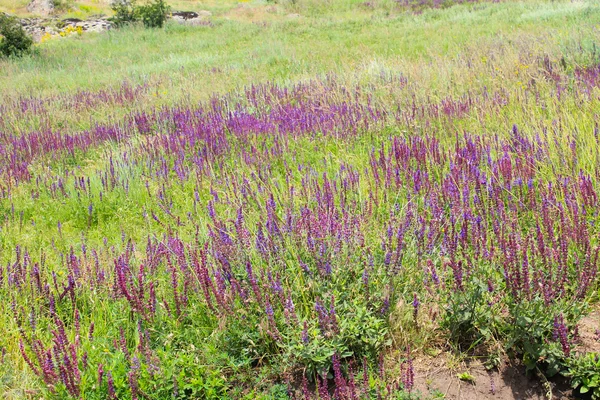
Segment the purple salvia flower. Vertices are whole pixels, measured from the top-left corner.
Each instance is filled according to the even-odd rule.
[[[291,297],[291,295],[288,295],[288,296],[285,303],[285,307],[286,313],[292,321],[297,321],[297,317],[294,303]]]
[[[315,302],[315,310],[317,313],[319,321],[319,326],[322,333],[326,333],[328,329],[329,325],[329,316],[327,311],[325,308],[318,299]]]
[[[112,400],[116,399],[116,395],[113,378],[111,373],[109,370],[106,375],[107,377],[107,390],[108,398]]]
[[[331,398],[329,392],[326,378],[321,379],[320,377],[317,377],[317,383],[319,395],[319,399],[322,400],[331,400]]]
[[[391,261],[392,253],[388,251],[385,255],[384,264],[386,267],[390,265]]]
[[[263,298],[255,277],[253,271],[252,266],[250,262],[246,262],[246,272],[248,277],[248,281],[249,281],[258,303],[261,304],[263,303]]]
[[[418,312],[420,307],[420,303],[419,301],[416,293],[414,293],[413,296],[413,300],[412,304],[413,308],[413,319],[415,323],[416,324],[417,324]]]
[[[264,234],[261,223],[260,225],[259,223],[257,234],[256,243],[256,247],[260,254],[264,256],[268,254],[268,245],[266,237],[265,238]]]
[[[303,373],[302,382],[302,391],[304,399],[305,400],[311,400],[311,395],[308,386],[308,381],[305,373]]]
[[[97,373],[98,379],[98,385],[100,386],[102,385],[104,373],[103,364],[100,363],[98,367]]]
[[[490,279],[488,279],[487,286],[488,292],[490,293],[494,292],[494,285],[492,280]]]
[[[23,357],[23,358],[28,365],[33,371],[36,375],[40,375],[40,372],[38,368],[34,365],[29,357],[26,353],[24,347],[23,341],[21,338],[19,341],[19,349]]]
[[[554,330],[553,334],[554,340],[560,341],[563,352],[567,358],[570,356],[570,346],[568,342],[568,330],[565,323],[564,324],[564,319],[562,314],[558,315],[560,316],[555,316],[554,321]]]
[[[462,261],[454,262],[456,261],[451,261],[450,264],[451,269],[452,269],[455,280],[456,288],[461,291],[463,290],[463,272]]]
[[[36,329],[36,322],[35,309],[32,307],[30,314],[29,322],[31,327],[32,331],[35,331]]]
[[[132,396],[132,400],[136,400],[138,399],[139,391],[139,387],[137,377],[135,372],[134,371],[130,371],[127,376],[128,376],[128,381],[130,388]]]
[[[208,216],[213,220],[215,219],[216,215],[214,206],[212,201],[213,200],[209,201],[207,206],[206,207],[208,211]]]
[[[93,341],[94,339],[94,331],[95,327],[94,322],[91,322],[89,329],[88,337],[89,341]]]
[[[78,347],[80,344],[80,314],[78,310],[79,309],[75,309],[74,323],[75,327],[75,343]]]
[[[307,264],[305,263],[301,260],[299,260],[299,264],[302,269],[307,275],[311,275],[311,272]]]
[[[265,307],[268,321],[270,326],[270,330],[269,332],[273,338],[277,341],[281,341],[281,336],[278,330],[274,316],[274,311],[268,297],[266,297],[265,300],[266,303]]]
[[[389,298],[390,297],[386,296],[383,301],[382,307],[381,307],[380,311],[380,315],[384,316],[388,313],[390,305]]]
[[[302,333],[302,341],[304,344],[308,344],[310,340],[309,338],[308,331],[308,325],[306,321],[304,321]]]
[[[333,355],[332,362],[333,366],[335,385],[336,386],[335,391],[336,395],[334,396],[339,399],[345,398],[346,390],[346,382],[344,378],[341,370],[340,359],[337,353]]]

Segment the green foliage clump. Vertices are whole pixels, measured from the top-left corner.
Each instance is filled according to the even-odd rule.
[[[136,11],[140,19],[146,28],[162,28],[165,22],[170,11],[170,8],[164,0],[155,0],[146,4],[138,7]]]
[[[564,325],[565,339],[572,342],[572,329],[584,313],[585,304],[574,304],[570,307],[566,304],[559,302],[555,304],[546,305],[540,298],[518,304],[509,304],[509,312],[511,317],[505,327],[505,336],[504,341],[507,349],[520,356],[528,371],[540,370],[546,377],[551,377],[559,373],[566,367],[569,354],[562,347],[558,335],[557,321],[555,316],[560,314],[565,320],[560,325]]]
[[[446,312],[442,316],[441,327],[447,331],[452,343],[459,349],[469,351],[480,344],[484,344],[493,341],[497,334],[497,328],[499,324],[499,317],[498,306],[492,304],[493,294],[489,291],[486,283],[480,279],[473,279],[468,285],[467,290],[457,290],[450,293],[447,300]]]
[[[589,395],[592,400],[600,399],[600,358],[598,353],[589,353],[576,357],[572,357],[569,361],[568,371],[563,374],[571,379],[571,385],[574,389],[578,389],[580,393]]]
[[[125,1],[118,1],[112,4],[112,9],[115,14],[110,20],[117,27],[121,27],[134,22],[137,20],[135,13],[135,5],[133,2]]]
[[[170,11],[170,8],[164,0],[154,0],[142,5],[136,5],[136,3],[132,1],[118,1],[111,7],[115,14],[110,20],[118,27],[141,21],[146,28],[162,28],[166,21]]]
[[[20,56],[30,51],[34,41],[27,34],[16,18],[6,15],[0,15],[0,55],[5,57]]]

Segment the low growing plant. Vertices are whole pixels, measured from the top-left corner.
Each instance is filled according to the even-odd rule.
[[[571,379],[571,385],[574,389],[578,389],[579,393],[589,395],[593,400],[600,399],[600,356],[596,353],[588,353],[586,354],[573,357],[568,360],[568,367],[564,375]]]
[[[442,327],[448,332],[451,342],[462,351],[470,351],[479,345],[492,341],[497,335],[497,328],[501,323],[501,318],[497,305],[493,304],[493,290],[489,288],[488,284],[478,279],[473,279],[468,284],[467,290],[457,289],[448,296],[447,307],[441,322]]]
[[[546,305],[540,298],[509,305],[510,322],[506,327],[506,348],[511,350],[520,355],[528,371],[539,369],[546,376],[551,377],[562,371],[567,366],[567,361],[571,354],[571,345],[573,341],[573,328],[584,312],[584,304],[568,306],[559,303],[552,305]]]

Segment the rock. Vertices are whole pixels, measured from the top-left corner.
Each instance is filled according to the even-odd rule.
[[[301,15],[296,13],[292,13],[285,16],[289,19],[296,19],[301,17]]]
[[[171,13],[173,19],[181,19],[186,20],[196,18],[199,16],[198,13],[189,11],[175,11]]]
[[[112,26],[110,22],[104,19],[98,19],[94,20],[88,20],[81,23],[77,25],[80,26],[86,31],[93,32],[100,32],[105,31],[111,29]]]
[[[83,20],[76,18],[67,18],[62,20],[62,22],[66,25],[72,25],[83,22]]]
[[[46,32],[45,28],[42,24],[44,20],[37,18],[24,18],[20,20],[21,25],[26,32],[32,37],[35,42],[39,42],[41,38]]]
[[[40,15],[47,16],[54,11],[54,0],[32,0],[27,7],[28,12]]]
[[[210,11],[202,10],[198,12],[186,11],[175,11],[171,13],[171,17],[176,23],[194,26],[206,25],[210,23],[205,19],[213,14]]]

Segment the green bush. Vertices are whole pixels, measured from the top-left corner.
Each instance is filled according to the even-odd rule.
[[[0,16],[0,55],[7,57],[14,56],[19,56],[30,51],[34,41],[28,36],[17,19],[13,17],[4,14]]]
[[[143,23],[145,27],[150,28],[162,28],[167,18],[170,11],[170,8],[164,0],[155,0],[142,6],[139,6],[136,11],[139,16],[139,18]]]
[[[110,20],[116,27],[121,27],[128,24],[135,22],[137,20],[135,12],[136,11],[136,7],[134,2],[126,1],[118,1],[113,3],[112,9],[115,14]]]
[[[145,5],[137,6],[134,1],[125,1],[115,2],[112,8],[115,14],[111,19],[111,20],[115,26],[120,27],[135,22],[140,21],[148,28],[159,28],[163,27],[170,11],[170,8],[164,0],[156,0],[146,3]]]

